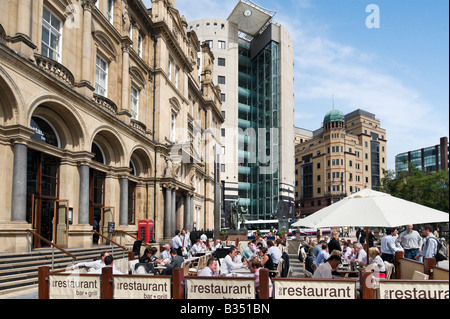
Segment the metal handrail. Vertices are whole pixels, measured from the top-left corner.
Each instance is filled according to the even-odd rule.
[[[102,234],[101,234],[94,230],[92,230],[90,231],[94,234],[96,234],[100,236],[111,243],[112,244],[114,244],[123,249],[122,254],[122,255],[124,259],[124,255],[125,251],[127,251],[129,250],[125,247],[117,243],[111,239],[107,237]]]
[[[102,234],[101,234],[94,230],[92,230],[90,231],[100,236],[106,240],[109,241],[114,244],[126,251],[127,251],[129,250],[125,247],[117,243],[111,239],[107,237]]]
[[[29,229],[27,229],[27,238],[29,235],[29,233],[37,237],[41,240],[42,240],[48,244],[51,245],[52,249],[52,271],[54,268],[54,248],[56,248],[73,258],[73,263],[76,259],[77,261],[77,257],[69,252],[62,248],[58,245],[52,242],[38,234],[33,231]],[[27,251],[31,253],[31,249],[30,244],[28,239],[27,242]]]

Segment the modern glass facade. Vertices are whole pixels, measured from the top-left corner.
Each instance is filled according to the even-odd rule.
[[[395,159],[395,168],[397,173],[402,172],[407,172],[409,169],[409,163],[413,164],[416,168],[425,172],[436,172],[443,169],[444,170],[448,169],[449,162],[448,161],[448,138],[441,138],[441,143],[437,145],[433,146],[403,153],[397,155]]]
[[[276,41],[272,41],[250,61],[250,44],[240,40],[239,47],[239,133],[239,197],[242,203],[248,204],[250,219],[271,219],[280,199],[279,188],[279,153],[278,149],[279,141],[279,118],[278,114],[279,106],[279,86],[278,82],[279,74],[279,47]]]

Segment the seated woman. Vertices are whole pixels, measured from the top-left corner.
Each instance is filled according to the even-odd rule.
[[[375,247],[371,247],[368,254],[369,256],[369,266],[368,264],[367,270],[372,270],[373,272],[374,277],[381,278],[386,278],[386,270],[384,262],[381,258],[380,253],[380,251]]]
[[[139,262],[135,266],[135,270],[137,270],[140,266],[144,267],[147,273],[153,273],[154,269],[155,263],[162,263],[162,261],[160,260],[155,256],[157,252],[157,248],[155,247],[150,247],[152,248],[147,247],[144,252],[142,256],[139,258]]]

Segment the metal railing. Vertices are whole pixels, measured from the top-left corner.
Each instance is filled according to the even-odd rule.
[[[91,230],[92,233],[97,235],[101,237],[107,241],[109,241],[111,247],[112,249],[112,244],[113,244],[123,249],[122,254],[123,254],[123,258],[125,258],[125,252],[128,252],[128,249],[125,247],[116,242],[110,238],[101,234],[94,230]]]
[[[136,241],[139,240],[136,236],[127,232],[123,230],[117,230],[114,232],[120,233],[128,236],[132,238]],[[146,242],[142,241],[142,245],[144,245],[148,247],[153,247],[148,243],[144,243]],[[120,238],[120,243],[122,243],[122,241],[123,235],[121,235]]]
[[[52,271],[54,268],[54,249],[56,248],[66,254],[73,258],[73,265],[76,259],[77,261],[77,257],[59,246],[56,244],[50,241],[33,231],[29,229],[27,229],[27,252],[31,252],[31,248],[30,237],[29,239],[30,234],[35,236],[37,237],[48,244],[52,247]]]

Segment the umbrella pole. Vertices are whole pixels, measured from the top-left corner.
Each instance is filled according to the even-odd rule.
[[[369,254],[368,256],[369,252],[369,227],[365,227],[366,235],[366,245],[367,249],[366,250],[367,255],[366,266],[369,264]]]

